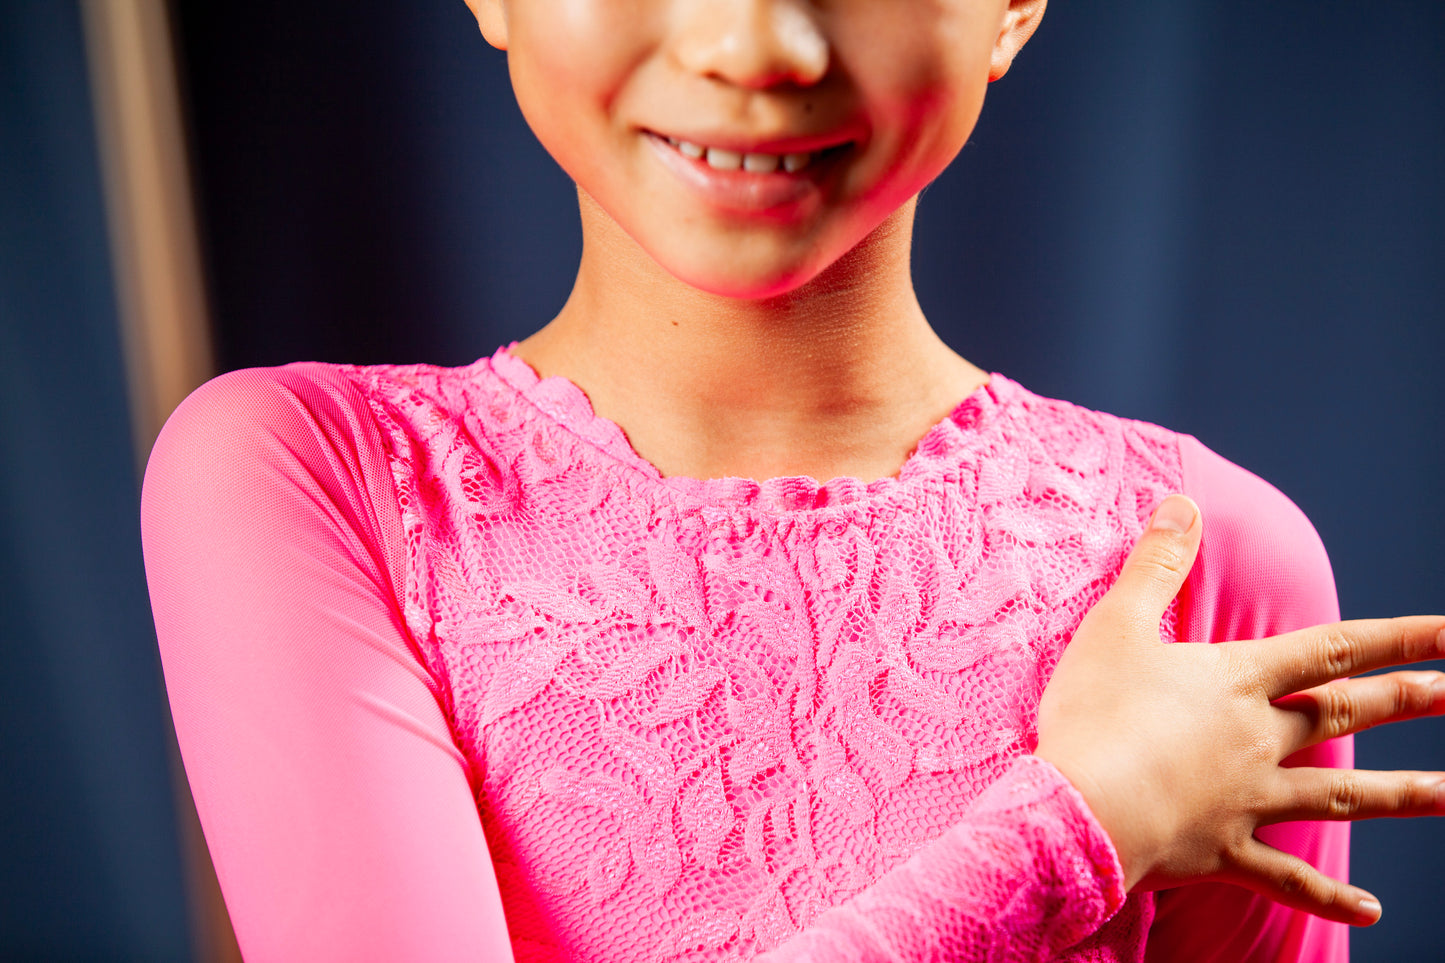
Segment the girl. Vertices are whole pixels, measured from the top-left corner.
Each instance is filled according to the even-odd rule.
[[[1352,673],[1439,655],[1445,619],[1330,624],[1337,618],[1328,563],[1309,523],[1282,495],[1187,437],[1042,398],[953,354],[932,332],[914,297],[907,267],[915,198],[967,141],[989,82],[1002,76],[1043,15],[1043,0],[628,0],[473,0],[484,36],[506,52],[522,112],[579,188],[585,250],[568,304],[536,335],[465,368],[305,365],[230,373],[197,391],[171,419],[151,458],[143,504],[147,565],[172,707],[193,790],[242,948],[252,960],[534,960],[1343,959],[1346,925],[1374,922],[1380,905],[1344,882],[1347,819],[1437,812],[1441,774],[1348,772],[1351,732],[1441,710],[1440,675],[1415,671],[1341,682]]]

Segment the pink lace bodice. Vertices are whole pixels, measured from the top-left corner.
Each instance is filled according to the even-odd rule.
[[[301,921],[276,909],[266,881],[281,873],[382,871],[339,915],[384,914],[414,934],[371,958],[403,959],[416,938],[434,960],[505,945],[517,961],[1137,959],[1164,946],[1340,959],[1343,930],[1225,887],[1189,887],[1162,898],[1153,937],[1154,898],[1125,895],[1109,840],[1059,773],[1031,756],[1037,701],[1072,630],[1108,586],[1151,510],[1169,491],[1188,490],[1205,508],[1206,547],[1187,609],[1165,617],[1165,640],[1255,637],[1335,617],[1327,564],[1308,524],[1283,497],[1186,437],[1036,396],[998,374],[926,435],[897,477],[876,482],[662,478],[569,381],[545,379],[504,351],[467,368],[298,366],[226,376],[192,397],[159,442],[146,484],[146,548],[161,645],[182,748],[243,948],[285,959]],[[1342,871],[1344,827],[1279,828],[1280,843]],[[251,758],[281,762],[280,804],[252,785]],[[319,843],[273,823],[297,800]],[[1343,760],[1348,743],[1320,748],[1319,762]]]

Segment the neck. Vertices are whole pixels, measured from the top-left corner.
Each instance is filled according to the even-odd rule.
[[[561,375],[585,389],[597,413],[623,426],[634,449],[666,475],[765,478],[808,474],[822,481],[844,474],[867,481],[895,474],[922,435],[986,379],[986,375],[945,346],[927,323],[912,288],[909,260],[914,203],[904,205],[855,248],[813,280],[783,296],[756,300],[728,298],[700,291],[668,275],[584,194],[582,200],[584,243],[582,263],[570,298],[556,318],[514,351],[544,376]]]

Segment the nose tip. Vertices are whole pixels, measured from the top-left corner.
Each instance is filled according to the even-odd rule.
[[[817,83],[827,72],[830,56],[829,45],[807,0],[705,0],[693,5],[693,12],[677,38],[676,54],[686,70],[747,88],[763,88],[787,82],[805,86]]]

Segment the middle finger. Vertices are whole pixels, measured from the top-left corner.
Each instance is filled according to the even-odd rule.
[[[1272,704],[1280,711],[1284,734],[1286,755],[1329,739],[1355,733],[1381,724],[1445,713],[1445,673],[1430,671],[1400,671],[1379,675],[1338,681],[1281,697]]]
[[[1445,814],[1445,772],[1342,770],[1312,768],[1284,769],[1273,803],[1259,818],[1260,825],[1299,820],[1351,820]]]

